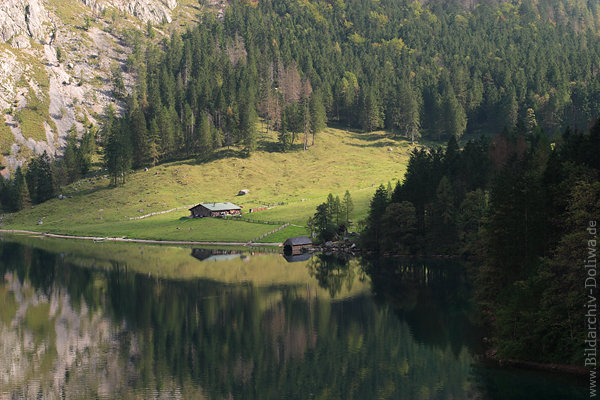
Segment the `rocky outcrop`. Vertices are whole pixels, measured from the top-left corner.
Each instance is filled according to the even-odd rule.
[[[80,0],[86,5],[96,11],[101,12],[105,9],[113,8],[136,17],[145,22],[149,21],[158,24],[165,21],[169,23],[173,20],[171,13],[177,6],[177,0]]]
[[[14,48],[25,48],[30,46],[30,39],[40,42],[48,41],[51,30],[51,26],[47,11],[40,0],[4,0],[0,2],[0,42],[10,43]]]
[[[18,62],[17,56],[10,50],[7,49],[0,52],[0,110],[7,109],[15,98],[18,92],[17,83],[21,77],[24,71],[24,66]]]
[[[66,137],[73,126],[81,134],[84,130],[84,121],[97,124],[96,117],[102,113],[107,104],[116,103],[117,112],[121,112],[123,104],[112,97],[111,71],[115,65],[122,67],[126,90],[130,90],[134,82],[133,72],[125,68],[126,60],[130,50],[121,36],[121,25],[113,25],[112,12],[133,17],[121,18],[118,23],[145,31],[145,22],[149,21],[156,25],[172,21],[173,12],[179,5],[179,0],[70,0],[78,12],[68,22],[63,20],[65,13],[62,0],[0,0],[0,83],[0,120],[3,145],[0,163],[6,167],[2,173],[6,177],[33,154],[40,154],[45,151],[52,155],[60,155],[64,149]],[[96,23],[81,29],[90,18]],[[28,108],[33,99],[38,101],[34,108]],[[40,125],[39,117],[45,119]]]

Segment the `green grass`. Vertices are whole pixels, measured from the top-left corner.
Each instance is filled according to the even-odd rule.
[[[188,212],[182,211],[152,217],[137,221],[124,220],[120,221],[111,221],[104,223],[80,224],[68,217],[60,221],[52,222],[39,227],[45,232],[58,232],[71,235],[121,237],[160,240],[195,241],[244,242],[275,229],[273,225],[250,223],[235,221],[229,221],[213,218],[195,219],[181,218],[187,216]]]
[[[260,141],[259,149],[248,158],[239,157],[237,149],[224,149],[209,161],[198,163],[194,160],[174,162],[130,174],[125,185],[112,187],[107,176],[83,180],[62,189],[59,193],[71,197],[64,200],[54,199],[5,218],[4,229],[24,229],[47,232],[101,236],[124,236],[148,239],[206,241],[248,241],[276,228],[272,225],[214,219],[191,220],[180,218],[188,215],[188,210],[183,210],[139,220],[129,220],[133,217],[202,202],[219,202],[230,201],[240,205],[246,210],[264,203],[285,203],[268,210],[244,215],[255,220],[285,222],[303,225],[330,192],[341,197],[347,189],[351,192],[356,208],[351,218],[355,222],[365,217],[371,197],[378,185],[403,176],[411,147],[406,141],[389,139],[384,132],[358,133],[329,128],[317,137],[316,144],[308,150],[283,153],[276,151],[275,137],[265,135]],[[290,228],[267,237],[265,241],[278,242],[287,234],[307,234],[303,230]],[[236,196],[240,189],[250,189],[247,196]],[[42,219],[44,225],[36,225]]]
[[[17,118],[19,121],[22,133],[25,138],[31,138],[37,141],[46,141],[46,136],[44,124],[46,119],[43,113],[38,112],[38,107],[32,108],[28,106],[17,112]]]
[[[49,92],[49,79],[46,73],[35,72],[34,78],[37,82],[42,93],[39,97],[30,87],[27,97],[27,103],[25,107],[15,113],[15,116],[19,123],[22,133],[25,138],[32,138],[37,141],[47,141],[44,123],[47,122],[52,126],[54,124],[50,117],[49,109],[50,103]]]
[[[89,9],[82,4],[78,2],[67,2],[59,0],[50,0],[49,3],[50,7],[63,23],[68,26],[81,26],[83,23],[83,17],[86,13],[91,14]]]
[[[26,51],[12,49],[5,44],[0,44],[0,49],[6,49],[16,56],[19,63],[27,66],[26,70],[20,77],[16,85],[18,88],[28,88],[25,107],[13,113],[18,122],[23,135],[26,139],[31,138],[37,141],[47,141],[45,123],[47,123],[56,132],[56,125],[52,119],[49,112],[50,100],[49,92],[50,84],[50,79],[47,71],[43,63],[40,63],[40,58],[43,57],[43,47],[41,44],[32,42],[31,48]],[[9,153],[11,145],[15,142],[14,138],[8,127],[4,126],[4,116],[3,114],[0,123],[0,152],[5,155]]]
[[[14,136],[11,131],[9,127],[5,123],[4,119],[4,115],[0,115],[0,153],[4,155],[10,154],[11,146],[15,141]]]
[[[307,228],[303,227],[295,226],[291,225],[287,227],[260,240],[256,241],[258,243],[282,243],[288,238],[292,237],[305,236],[309,235]]]

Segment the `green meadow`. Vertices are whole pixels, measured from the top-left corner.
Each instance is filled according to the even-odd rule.
[[[94,177],[86,178],[59,190],[65,199],[56,198],[5,217],[2,229],[18,229],[74,235],[170,240],[248,242],[276,229],[286,222],[293,225],[259,240],[263,242],[281,242],[287,237],[307,234],[305,227],[307,219],[314,214],[316,206],[325,200],[329,192],[342,197],[346,190],[350,191],[354,204],[354,211],[350,218],[356,223],[365,217],[371,197],[378,185],[403,177],[412,145],[404,140],[395,140],[384,132],[359,133],[330,127],[316,137],[316,144],[305,151],[300,149],[284,153],[278,151],[274,135],[263,133],[258,149],[249,157],[243,157],[237,148],[223,149],[207,161],[194,159],[172,162],[128,174],[124,185],[112,186],[109,177],[99,172]],[[243,221],[210,218],[189,220],[187,207],[202,202],[226,202],[227,200],[243,207]],[[249,209],[268,205],[269,209],[249,214]],[[182,208],[168,213],[135,219],[149,214],[175,209]],[[249,195],[237,196],[240,189],[249,189]]]

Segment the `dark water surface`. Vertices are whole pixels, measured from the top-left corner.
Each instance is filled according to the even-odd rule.
[[[375,266],[360,260],[342,261],[322,256],[290,263],[281,254],[240,253],[159,246],[5,237],[0,242],[0,399],[190,398],[201,399],[585,399],[585,382],[545,374],[488,368],[477,362],[482,335],[462,268],[451,262],[386,261],[396,272],[370,279],[364,271]]]

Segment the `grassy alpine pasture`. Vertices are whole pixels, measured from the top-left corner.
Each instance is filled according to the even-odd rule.
[[[209,160],[187,160],[168,163],[129,174],[124,185],[111,186],[109,177],[101,175],[81,180],[60,190],[65,199],[54,199],[5,217],[2,229],[19,229],[76,235],[171,240],[246,242],[252,240],[267,242],[279,242],[286,237],[306,234],[306,221],[330,192],[341,197],[346,190],[350,190],[355,206],[351,219],[357,221],[365,217],[371,197],[378,185],[403,176],[412,145],[403,140],[394,140],[383,132],[362,133],[330,128],[317,136],[315,145],[304,151],[299,149],[285,153],[278,152],[275,136],[263,133],[257,151],[245,159],[236,148],[223,149]],[[187,207],[202,202],[220,202],[231,201],[243,207],[245,222],[209,218],[189,220]],[[288,222],[299,226],[291,225],[280,231],[259,240],[261,236]],[[178,210],[141,219],[134,218],[180,207]],[[270,205],[269,209],[249,214],[248,209]],[[241,189],[248,189],[250,193],[242,197],[237,195]]]

